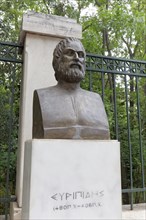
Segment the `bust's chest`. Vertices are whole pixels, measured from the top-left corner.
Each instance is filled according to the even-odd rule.
[[[61,95],[54,96],[48,97],[44,97],[42,102],[41,103],[41,110],[45,127],[57,127],[74,126],[78,125],[85,126],[98,126],[102,125],[104,118],[106,117],[104,108],[101,99],[95,99],[89,96],[86,96],[81,94],[69,95],[68,94],[63,96]]]

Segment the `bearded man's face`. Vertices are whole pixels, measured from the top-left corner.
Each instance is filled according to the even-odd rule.
[[[84,78],[85,74],[85,54],[81,45],[78,41],[74,41],[70,43],[69,43],[65,49],[63,51],[62,57],[61,57],[59,65],[58,74],[58,81],[61,80],[62,80],[69,83],[77,83],[81,81]]]

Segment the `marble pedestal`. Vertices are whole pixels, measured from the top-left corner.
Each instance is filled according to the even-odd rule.
[[[31,141],[27,141],[25,146],[23,194],[22,201],[22,219],[32,220],[37,219],[37,220],[70,219],[101,219],[99,220],[108,219],[116,220],[122,218],[121,207],[121,185],[120,162],[120,149],[119,142],[115,141],[80,140],[37,140],[35,139]]]

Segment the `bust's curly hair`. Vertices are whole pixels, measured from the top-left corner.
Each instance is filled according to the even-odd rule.
[[[74,42],[79,42],[81,46],[84,53],[85,53],[86,55],[85,50],[81,42],[81,41],[76,38],[73,37],[69,37],[64,39],[59,42],[54,50],[53,55],[53,59],[52,63],[55,73],[55,77],[58,82],[58,80],[57,73],[59,68],[60,58],[62,53],[64,49],[69,43]]]

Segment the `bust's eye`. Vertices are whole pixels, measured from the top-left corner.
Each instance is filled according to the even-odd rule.
[[[78,57],[80,58],[84,58],[84,53],[81,51],[78,52]]]
[[[73,56],[75,52],[75,51],[71,49],[68,49],[64,51],[64,54],[69,56]]]

